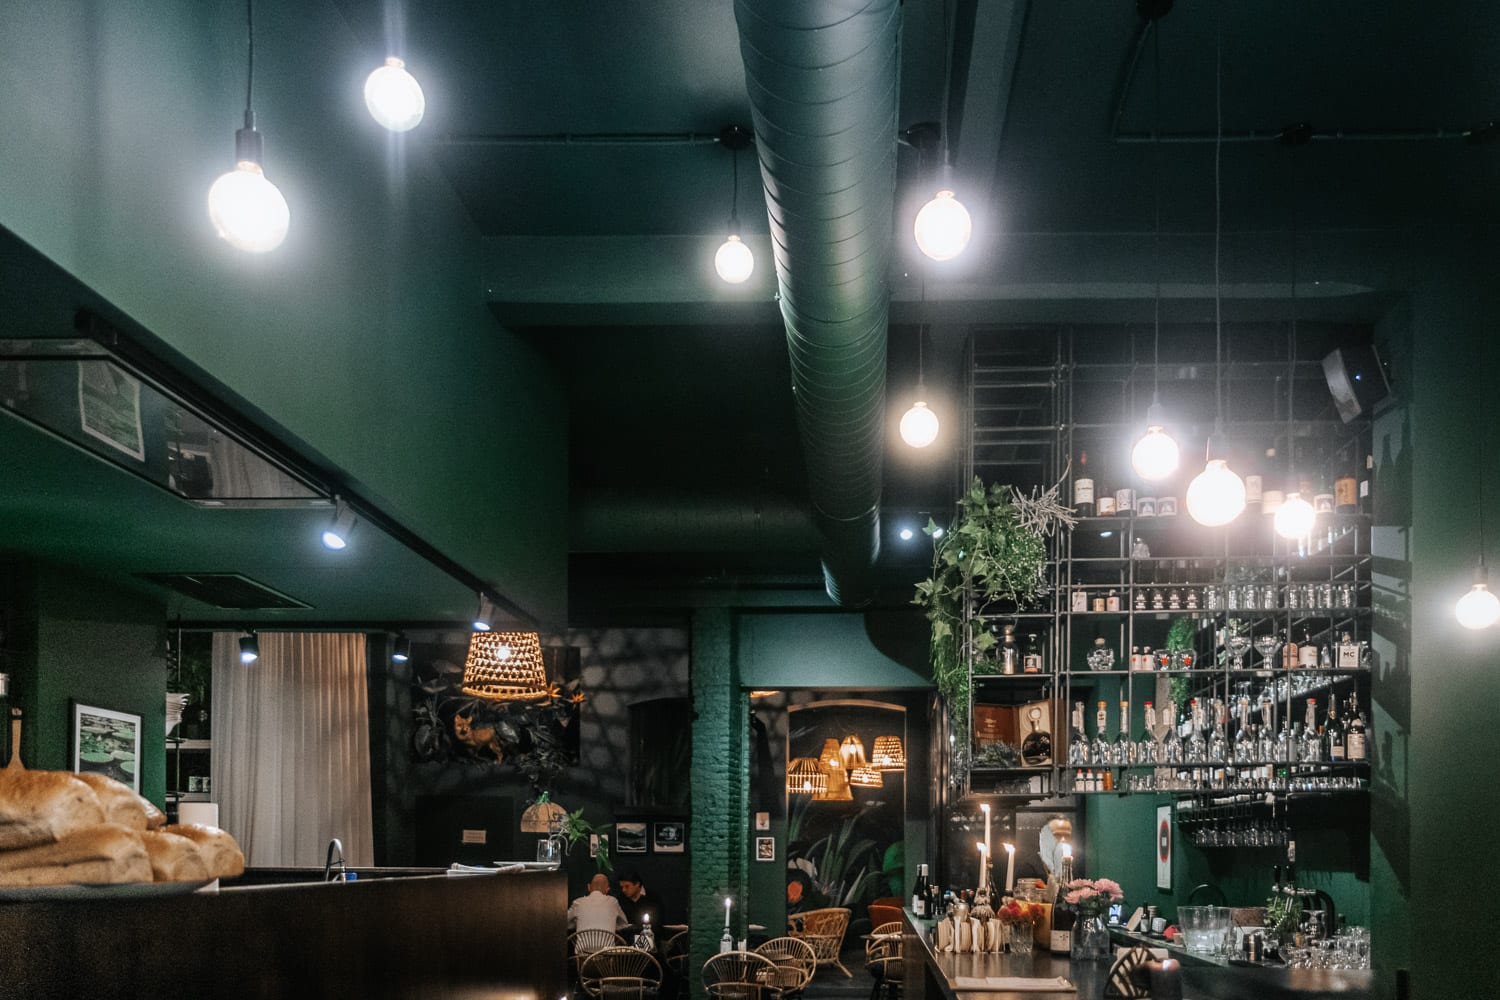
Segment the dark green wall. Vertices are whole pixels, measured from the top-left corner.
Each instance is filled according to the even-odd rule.
[[[230,163],[245,101],[244,6],[183,0],[153,4],[147,17],[135,5],[95,2],[3,5],[0,16],[0,222],[342,470],[386,511],[532,612],[558,624],[566,619],[566,415],[556,376],[525,341],[497,326],[487,309],[479,237],[462,206],[418,138],[404,144],[376,126],[362,105],[361,81],[381,55],[357,41],[331,1],[264,0],[256,5],[256,108],[266,143],[266,171],[290,204],[292,223],[287,243],[270,255],[244,255],[217,238],[206,216],[206,191]]]
[[[737,653],[741,684],[748,688],[868,688],[924,688],[932,685],[926,666],[926,624],[919,614],[895,612],[847,613],[744,613],[738,615],[736,627]]]

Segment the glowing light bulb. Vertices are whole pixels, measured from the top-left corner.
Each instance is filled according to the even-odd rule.
[[[960,255],[969,243],[972,233],[972,221],[968,211],[949,188],[938,191],[932,199],[919,211],[914,224],[914,234],[918,247],[925,256],[937,261],[948,261]]]
[[[1138,440],[1132,451],[1132,467],[1141,478],[1152,481],[1164,479],[1177,469],[1179,461],[1179,448],[1174,439],[1159,425],[1148,426],[1147,433]]]
[[[407,132],[420,123],[425,111],[425,98],[418,81],[406,70],[403,60],[390,56],[384,63],[370,74],[364,85],[364,97],[367,108],[377,123],[393,132]]]
[[[1314,508],[1296,492],[1290,492],[1281,506],[1275,513],[1273,523],[1275,532],[1285,538],[1295,540],[1308,537],[1314,526],[1316,514]]]
[[[1455,610],[1457,620],[1463,627],[1475,630],[1487,628],[1500,621],[1500,599],[1483,584],[1475,584],[1457,603]]]
[[[904,541],[909,541],[914,537],[912,529],[908,528],[902,528],[899,532],[900,539]]]
[[[236,248],[247,252],[262,253],[275,249],[285,240],[289,226],[289,211],[286,201],[273,183],[266,179],[259,163],[241,159],[233,170],[220,176],[211,187],[208,196],[208,206],[210,218],[219,235]]]
[[[899,427],[900,434],[904,442],[913,448],[924,448],[934,443],[939,431],[939,421],[935,413],[930,409],[925,401],[917,400],[902,417]]]
[[[739,284],[744,282],[753,274],[754,264],[753,253],[737,234],[730,234],[715,254],[714,263],[715,269],[721,279],[730,284]]]
[[[1212,459],[1206,463],[1205,470],[1192,480],[1186,493],[1186,502],[1189,513],[1198,523],[1211,527],[1223,526],[1233,521],[1245,509],[1246,495],[1243,480],[1228,467],[1226,460]]]

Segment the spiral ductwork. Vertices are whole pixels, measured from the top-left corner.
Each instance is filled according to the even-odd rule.
[[[815,518],[824,538],[823,564],[827,593],[840,605],[866,604],[874,595],[874,564],[879,552],[879,507],[882,477],[886,351],[896,172],[900,7],[898,0],[736,0],[735,8],[791,362],[794,395]]]

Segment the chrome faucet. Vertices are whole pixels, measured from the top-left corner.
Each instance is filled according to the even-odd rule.
[[[329,843],[325,857],[324,882],[331,882],[336,881],[341,882],[347,881],[347,871],[341,841],[337,838],[333,838]],[[337,872],[333,871],[337,867]]]
[[[1185,905],[1192,905],[1200,891],[1206,890],[1215,894],[1218,896],[1218,905],[1222,906],[1227,905],[1227,899],[1222,889],[1215,884],[1207,883],[1201,883],[1193,888],[1187,898]]]

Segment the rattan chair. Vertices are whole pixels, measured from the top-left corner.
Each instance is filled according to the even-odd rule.
[[[777,984],[778,968],[774,962],[764,956],[750,952],[732,951],[714,955],[704,964],[701,974],[708,996],[725,1000],[779,1000],[784,993]]]
[[[848,908],[824,908],[797,914],[789,918],[789,935],[804,939],[814,950],[819,968],[830,965],[839,969],[847,977],[852,978],[852,973],[840,962],[840,954],[851,913]]]
[[[903,996],[904,982],[904,964],[900,955],[887,955],[873,958],[866,964],[866,969],[875,980],[871,995],[871,1000],[895,1000]]]
[[[767,941],[754,949],[755,953],[770,959],[777,965],[775,984],[782,989],[784,998],[796,998],[801,996],[803,990],[816,972],[816,956],[811,946],[803,939],[785,936]]]
[[[616,998],[635,1000],[657,997],[662,980],[662,967],[648,952],[632,947],[609,947],[587,956],[581,964],[579,978],[582,989],[591,997]]]
[[[567,938],[568,951],[575,981],[579,978],[583,961],[592,954],[603,949],[624,946],[626,942],[620,935],[610,931],[599,929],[591,929],[573,933]]]
[[[662,949],[663,960],[670,975],[669,980],[679,996],[685,997],[689,994],[688,977],[689,949],[690,943],[688,930],[683,930],[669,937]]]
[[[901,954],[901,942],[899,938],[882,940],[878,939],[878,935],[893,934],[902,934],[903,924],[899,921],[880,924],[873,929],[865,947],[867,961],[879,957]]]

